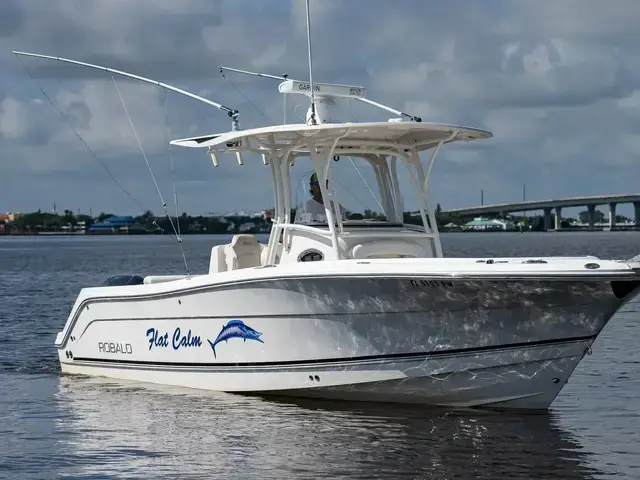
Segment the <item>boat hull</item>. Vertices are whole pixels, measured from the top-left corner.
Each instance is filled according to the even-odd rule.
[[[358,362],[339,362],[322,365],[311,363],[292,366],[262,367],[222,367],[198,365],[116,364],[112,362],[62,362],[63,373],[106,377],[225,392],[273,394],[315,398],[467,407],[488,406],[529,409],[545,409],[549,407],[587,351],[592,339],[527,347],[507,348],[485,353],[466,353],[432,358],[428,357],[392,360],[362,360]]]
[[[421,278],[324,278],[318,279],[285,279],[171,292],[165,295],[91,299],[81,302],[59,338],[59,356],[63,373],[91,375],[229,392],[262,393],[324,398],[458,406],[490,406],[541,409],[549,407],[591,345],[612,316],[631,295],[620,298],[607,281],[447,279]]]

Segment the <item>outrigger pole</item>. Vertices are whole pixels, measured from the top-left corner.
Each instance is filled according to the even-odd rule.
[[[217,108],[226,113],[232,120],[232,130],[239,130],[239,111],[230,108],[215,102],[181,89],[168,84],[118,70],[102,66],[87,63],[64,58],[26,52],[14,51],[12,53],[18,56],[20,55],[48,59],[83,66],[100,70],[152,84],[191,98]]]

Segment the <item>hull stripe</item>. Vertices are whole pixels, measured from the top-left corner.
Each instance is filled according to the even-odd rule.
[[[455,355],[481,353],[495,351],[556,345],[579,342],[594,341],[597,335],[584,336],[507,344],[495,346],[487,346],[442,350],[438,351],[375,355],[334,358],[257,362],[236,362],[232,363],[212,362],[183,362],[161,361],[129,360],[110,358],[74,357],[74,361],[64,362],[69,364],[86,363],[122,365],[131,365],[169,367],[265,367],[292,366],[307,366],[325,364],[356,363],[361,362],[383,360],[409,360],[423,357],[424,359]]]

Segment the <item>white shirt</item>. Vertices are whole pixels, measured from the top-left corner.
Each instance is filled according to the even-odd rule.
[[[325,205],[316,201],[312,197],[304,204],[304,211],[296,213],[296,223],[314,223],[312,222],[322,223],[327,222],[325,209]],[[343,220],[345,216],[345,208],[339,203],[338,207]]]

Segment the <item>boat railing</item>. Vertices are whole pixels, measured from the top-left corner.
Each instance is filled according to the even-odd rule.
[[[346,235],[350,237],[362,236],[389,237],[412,237],[433,238],[439,236],[437,232],[426,232],[419,225],[415,230],[410,228],[415,225],[397,223],[393,224],[386,224],[380,221],[380,224],[371,223],[369,224],[357,224],[343,223],[344,231],[338,232],[338,236]],[[276,228],[290,233],[296,231],[306,232],[325,237],[331,238],[331,234],[328,224],[319,224],[311,225],[291,223],[279,223]],[[399,229],[405,229],[405,231],[393,230],[395,231],[388,231],[392,228]],[[350,227],[354,228],[352,231]]]
[[[378,240],[387,240],[391,239],[404,240],[430,240],[432,244],[438,240],[439,236],[437,232],[426,232],[422,230],[408,230],[402,231],[398,230],[390,231],[387,228],[391,226],[405,229],[414,225],[393,224],[385,225],[382,221],[381,223],[385,228],[376,228],[375,224],[368,230],[363,230],[363,225],[358,225],[358,229],[348,231],[349,223],[344,224],[346,231],[336,232],[337,240],[349,241],[358,240],[369,238],[374,238]],[[329,229],[327,224],[314,226],[302,224],[288,223],[279,223],[274,226],[273,236],[280,239],[279,244],[284,246],[288,250],[291,246],[293,235],[297,232],[309,234],[312,237],[319,237],[330,245],[333,244],[332,240],[333,234]],[[271,263],[275,261],[276,251],[276,243],[270,242],[267,257],[267,262]],[[340,250],[338,243],[333,247],[337,259],[343,259]]]

